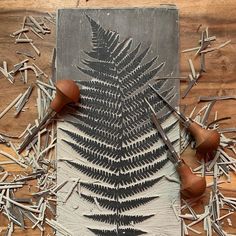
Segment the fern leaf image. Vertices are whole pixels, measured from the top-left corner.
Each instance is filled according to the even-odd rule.
[[[106,236],[117,235],[121,235],[136,236],[146,234],[146,232],[141,230],[130,228],[120,228],[117,230],[102,230],[89,228],[89,230],[93,232],[95,235],[100,236]]]
[[[85,51],[85,58],[81,62],[77,69],[92,79],[79,82],[81,87],[81,99],[75,113],[71,114],[72,119],[68,121],[70,129],[61,128],[60,131],[64,133],[63,143],[80,158],[73,160],[63,160],[69,165],[91,181],[84,181],[81,177],[80,186],[83,192],[79,195],[86,203],[97,206],[105,212],[84,212],[84,218],[94,226],[86,227],[96,235],[110,236],[115,235],[125,235],[134,236],[148,233],[138,225],[143,222],[147,221],[155,215],[151,212],[145,214],[139,213],[138,209],[157,199],[160,196],[148,194],[148,190],[158,185],[163,177],[157,175],[160,170],[164,168],[169,161],[167,157],[167,149],[151,121],[149,110],[144,101],[144,97],[148,98],[159,116],[166,133],[169,134],[176,126],[178,122],[169,120],[171,114],[164,103],[154,94],[147,84],[151,83],[165,97],[171,102],[176,98],[172,88],[164,89],[165,81],[158,81],[154,78],[162,69],[166,63],[158,63],[157,56],[152,58],[148,57],[151,47],[143,48],[142,42],[135,46],[132,38],[122,40],[118,32],[107,30],[90,17],[86,16],[91,27],[92,35],[92,46],[91,51]],[[177,138],[171,142],[176,144]],[[100,227],[96,228],[96,221]],[[100,229],[103,223],[104,228]]]

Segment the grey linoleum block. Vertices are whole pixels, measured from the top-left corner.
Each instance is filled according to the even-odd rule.
[[[178,122],[175,117],[161,100],[156,96],[148,85],[150,83],[175,106],[178,106],[179,92],[179,82],[175,80],[155,80],[159,76],[178,76],[179,59],[178,54],[178,10],[172,6],[164,6],[160,8],[102,9],[62,9],[58,11],[57,20],[57,47],[56,68],[58,80],[66,78],[76,80],[81,89],[81,102],[68,108],[64,115],[66,121],[58,124],[57,165],[57,179],[58,185],[68,179],[67,184],[58,192],[57,219],[72,235],[130,235],[180,235],[181,226],[173,210],[173,205],[178,212],[179,204],[179,183],[169,181],[164,176],[178,179],[173,165],[167,158],[168,151],[151,121],[150,116],[150,111],[144,100],[146,97],[156,111],[161,123],[176,149],[179,150],[179,129]]]

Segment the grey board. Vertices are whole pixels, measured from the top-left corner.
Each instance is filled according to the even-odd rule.
[[[173,165],[167,160],[167,151],[155,128],[150,120],[150,109],[145,105],[144,96],[150,101],[156,110],[167,133],[178,150],[179,128],[175,118],[161,100],[153,94],[147,85],[150,83],[171,101],[174,106],[178,106],[179,84],[177,80],[161,81],[156,81],[157,76],[177,76],[179,63],[178,52],[178,10],[172,6],[164,6],[160,8],[100,9],[63,9],[58,11],[57,22],[57,79],[72,79],[77,81],[81,89],[81,98],[80,102],[69,115],[65,116],[65,122],[59,124],[58,134],[57,155],[58,163],[57,178],[58,184],[66,180],[70,181],[58,194],[59,201],[57,206],[58,222],[63,224],[73,235],[137,235],[146,233],[146,235],[180,235],[180,225],[175,216],[171,206],[173,202],[179,208],[179,184],[158,177],[165,175],[171,175],[176,178]],[[67,192],[72,187],[74,179],[79,179],[79,184],[67,201],[63,203]],[[101,192],[96,184],[102,185]],[[108,189],[111,194],[105,193]]]

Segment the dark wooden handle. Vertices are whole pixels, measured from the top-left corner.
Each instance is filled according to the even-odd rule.
[[[187,165],[182,161],[177,168],[177,170],[179,174],[181,182],[181,192],[184,197],[188,198],[192,198],[200,196],[205,192],[206,186],[206,181],[205,177],[195,176],[197,175],[193,174],[191,170],[188,165]]]
[[[70,80],[59,80],[56,84],[56,95],[50,105],[53,110],[58,113],[59,112],[60,112],[65,105],[72,102],[78,102],[80,96],[80,92],[79,88],[74,81]]]
[[[215,130],[211,130],[202,128],[202,127],[195,122],[191,122],[188,128],[189,131],[194,138],[196,142],[196,149],[198,153],[204,157],[207,153],[211,153],[217,149],[220,143],[220,134]]]

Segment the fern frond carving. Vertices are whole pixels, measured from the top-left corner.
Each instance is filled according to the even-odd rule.
[[[146,232],[141,230],[130,228],[119,228],[118,230],[114,229],[116,230],[103,230],[88,228],[91,231],[96,235],[99,236],[106,236],[117,235],[132,236],[136,236],[146,234]]]
[[[144,197],[136,199],[122,201],[118,202],[115,200],[108,199],[104,198],[96,198],[96,200],[95,199],[93,196],[90,196],[85,194],[81,194],[82,197],[88,201],[92,203],[96,203],[97,200],[98,205],[106,209],[121,213],[145,204],[159,197],[159,196],[148,197]]]
[[[103,222],[108,223],[114,225],[112,224],[119,226],[121,225],[124,226],[130,225],[141,222],[153,216],[153,214],[147,215],[125,215],[115,213],[111,214],[101,214],[83,215],[95,221]]]
[[[160,119],[168,135],[175,127],[178,122],[166,123],[171,114],[166,108],[165,104],[154,94],[147,84],[152,82],[153,86],[171,101],[175,96],[172,88],[165,90],[163,81],[154,81],[154,77],[163,67],[165,63],[157,64],[157,57],[146,60],[151,46],[143,50],[141,43],[133,46],[133,40],[129,38],[121,41],[118,33],[103,28],[87,15],[92,31],[92,50],[85,53],[88,58],[84,59],[78,69],[86,75],[91,77],[91,81],[81,81],[81,100],[76,114],[71,114],[73,120],[69,122],[73,129],[60,129],[66,134],[63,141],[79,156],[78,160],[68,161],[65,162],[91,179],[91,183],[81,180],[80,186],[84,191],[79,195],[85,200],[92,204],[98,204],[105,212],[84,214],[89,220],[104,223],[104,230],[87,227],[94,234],[103,236],[122,235],[134,236],[148,233],[140,229],[136,229],[135,225],[151,218],[154,214],[143,215],[130,213],[129,211],[144,206],[159,196],[148,196],[147,191],[158,183],[162,178],[157,175],[158,171],[165,166],[168,161],[166,157],[167,150],[151,122],[149,110],[144,101],[144,97],[148,98],[157,112],[161,114]],[[175,139],[172,144],[177,143]],[[146,196],[141,196],[144,192]],[[78,135],[76,130],[80,131]]]

